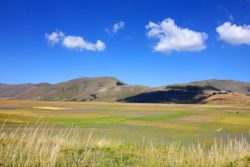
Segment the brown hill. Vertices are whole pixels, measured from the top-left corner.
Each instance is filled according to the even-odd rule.
[[[235,92],[228,92],[230,93],[222,94],[216,94],[207,98],[200,103],[209,104],[234,104],[245,105],[249,105],[250,103],[250,97],[246,95]]]
[[[187,103],[188,104],[199,103],[211,96],[220,90],[213,87],[207,86],[203,86],[183,85],[173,85],[171,86],[155,88],[147,92],[144,92],[140,94],[123,99],[122,101],[126,102],[149,103],[179,103],[183,104]]]
[[[247,95],[250,95],[250,83],[248,82],[243,82],[232,80],[218,80],[214,79],[212,80],[206,80],[193,82],[189,83],[189,84],[201,86],[210,86],[223,90],[232,91],[240,93]]]
[[[237,104],[235,103],[249,104],[250,96],[247,96],[241,93],[243,92],[247,94],[249,90],[248,85],[250,83],[245,83],[237,81],[213,80],[194,82],[187,84],[180,84],[158,87],[154,88],[132,85],[128,85],[112,77],[99,77],[95,78],[81,78],[55,84],[42,83],[38,84],[22,84],[18,85],[0,84],[0,99],[17,99],[40,100],[74,101],[103,101],[110,102],[114,101],[148,103],[188,103],[192,104],[195,103],[230,104],[230,103]],[[234,91],[236,90],[240,91],[237,93]]]
[[[127,85],[120,81],[114,78],[110,77],[98,77],[96,78],[81,78],[59,83],[55,84],[28,84],[16,85],[0,84],[0,98],[5,99],[19,99],[42,100],[50,100],[71,101],[115,101],[119,99],[124,98],[143,92],[149,88],[141,86],[133,86]]]

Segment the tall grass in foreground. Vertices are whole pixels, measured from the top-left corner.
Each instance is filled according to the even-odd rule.
[[[109,167],[116,166],[140,166],[144,167],[165,166],[172,166],[176,167],[181,166],[188,166],[192,167],[199,166],[205,166],[209,167],[214,166],[246,166],[250,165],[250,150],[249,143],[243,138],[240,140],[229,140],[226,142],[215,142],[210,146],[206,146],[199,143],[187,146],[176,143],[161,145],[160,146],[144,144],[138,145],[132,145],[117,143],[104,139],[96,140],[91,137],[92,133],[91,133],[83,138],[80,135],[80,130],[76,128],[71,128],[60,130],[56,130],[44,125],[36,125],[17,128],[16,130],[6,133],[4,126],[0,130],[0,166],[26,166],[31,167],[42,166],[46,167],[59,166],[86,166],[105,166]]]

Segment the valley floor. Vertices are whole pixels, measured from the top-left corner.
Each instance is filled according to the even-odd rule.
[[[213,142],[214,138],[221,139],[225,139],[229,137],[239,138],[243,135],[249,136],[250,131],[250,106],[234,105],[199,105],[163,104],[145,104],[89,102],[62,102],[40,101],[28,101],[0,100],[0,123],[5,125],[6,131],[11,131],[21,124],[43,124],[45,123],[58,129],[64,128],[72,125],[82,129],[83,133],[93,131],[93,137],[103,138],[107,137],[118,142],[133,143],[140,142],[144,140],[160,144],[176,141],[187,143],[199,141],[208,142]]]
[[[21,101],[11,100],[1,100],[0,105],[0,166],[98,166],[178,166],[204,166],[208,167],[213,166],[240,166],[244,167],[250,165],[250,106],[236,105],[203,105],[157,104],[105,103],[88,102],[84,103],[76,102]]]

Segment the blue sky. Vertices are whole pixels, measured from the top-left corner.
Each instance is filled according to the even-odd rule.
[[[98,0],[21,0],[1,0],[0,5],[0,83],[32,83],[47,82],[54,83],[80,77],[113,76],[129,84],[135,84],[151,86],[156,86],[208,79],[231,79],[245,81],[250,81],[250,25],[250,0],[213,0],[209,1],[201,0],[172,1],[160,0],[149,0],[145,1],[139,0],[108,0],[104,1]]]

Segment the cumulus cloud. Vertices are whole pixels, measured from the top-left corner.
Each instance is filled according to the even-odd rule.
[[[219,35],[220,39],[226,41],[228,43],[235,45],[245,44],[250,45],[250,25],[236,26],[238,25],[233,24],[230,22],[225,22],[225,23],[217,27],[216,30]]]
[[[96,43],[92,43],[85,40],[83,37],[79,36],[66,35],[62,32],[61,31],[59,32],[53,32],[50,34],[46,33],[45,36],[49,43],[53,44],[54,45],[59,43],[65,47],[66,48],[70,49],[74,49],[82,51],[84,50],[93,51],[104,51],[105,49],[105,43],[100,40],[97,40]]]
[[[162,21],[162,22],[158,24],[150,21],[148,25],[146,25],[146,29],[148,30],[147,35],[149,38],[153,38],[157,39],[157,43],[153,46],[153,50],[158,52],[167,53],[173,51],[198,51],[202,50],[206,48],[205,41],[208,37],[206,33],[193,31],[187,28],[182,28],[177,26],[174,21],[174,20],[169,18]]]
[[[68,35],[70,36],[66,36],[63,40],[63,46],[67,47],[65,48],[74,49],[82,50],[97,51],[103,51],[105,48],[105,44],[101,40],[97,40],[96,44],[88,42],[83,39],[82,37],[78,36],[74,36]]]
[[[53,45],[60,42],[61,38],[63,38],[65,36],[63,32],[59,31],[60,32],[52,32],[51,34],[45,33],[45,36],[48,41]]]
[[[110,28],[106,28],[105,30],[110,33],[110,32],[113,33],[117,33],[120,29],[124,28],[125,24],[125,22],[121,21],[116,23]]]
[[[119,30],[123,28],[125,25],[126,24],[122,21],[119,22],[113,25],[112,31],[115,33]]]

